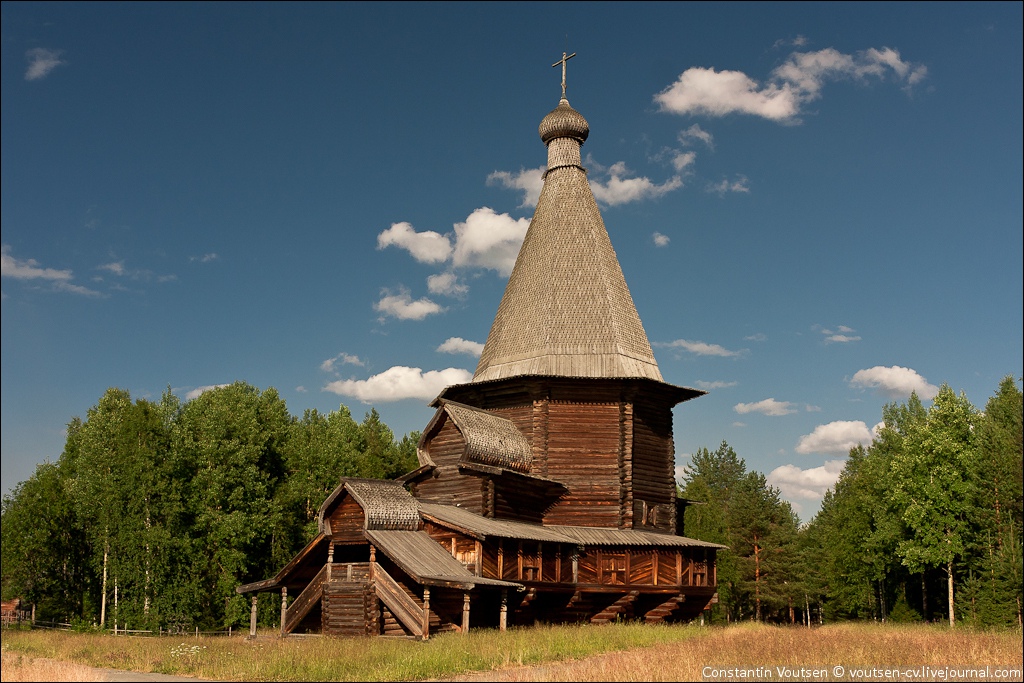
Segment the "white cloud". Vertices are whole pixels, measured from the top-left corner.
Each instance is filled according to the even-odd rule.
[[[937,395],[939,388],[927,382],[925,378],[912,369],[899,366],[886,367],[881,365],[870,368],[860,370],[854,374],[850,382],[851,387],[874,388],[881,393],[891,398],[907,398],[914,391],[921,399],[931,399]]]
[[[308,391],[304,386],[300,385],[295,387],[295,391],[298,393],[307,393]]]
[[[698,380],[696,384],[699,389],[710,390],[734,387],[732,386],[737,386],[738,382],[734,381],[729,382],[723,381],[710,381],[712,382]]]
[[[335,372],[337,364],[347,364],[362,367],[366,364],[357,356],[342,352],[337,355],[324,361],[320,365],[320,370],[326,372]]]
[[[810,435],[801,436],[795,449],[800,454],[818,453],[835,454],[845,454],[856,446],[870,443],[873,439],[872,432],[863,421],[835,421],[830,423],[817,426]]]
[[[208,385],[197,387],[186,393],[185,397],[186,401],[194,399],[208,391],[229,386],[231,384],[217,384],[213,385]]]
[[[453,271],[446,271],[441,273],[428,276],[427,280],[428,290],[433,294],[457,297],[461,297],[468,293],[469,287],[458,282],[458,277]]]
[[[792,402],[782,401],[778,401],[773,398],[768,398],[761,401],[750,403],[739,403],[734,406],[734,411],[740,414],[755,413],[760,413],[769,416],[781,416],[797,412],[793,407]]]
[[[125,274],[124,261],[114,262],[107,264],[101,265],[96,268],[99,270],[104,270],[118,276],[121,276]]]
[[[603,182],[594,177],[589,178],[590,186],[596,200],[608,206],[612,206],[640,200],[657,198],[683,186],[682,178],[677,175],[660,184],[656,184],[646,177],[625,177],[631,173],[627,168],[624,162],[619,161],[608,168],[606,172],[609,179]],[[599,165],[591,164],[598,167],[594,170],[602,170]]]
[[[26,57],[28,64],[24,78],[29,81],[38,80],[44,78],[54,69],[58,66],[68,63],[60,58],[62,51],[43,48],[34,48],[26,51]]]
[[[340,380],[329,383],[322,389],[339,395],[353,397],[365,403],[398,401],[411,398],[425,400],[430,400],[437,396],[445,387],[455,384],[467,383],[472,380],[472,373],[460,368],[448,368],[443,370],[423,372],[420,368],[396,366],[365,380]]]
[[[825,343],[849,343],[863,340],[861,336],[853,335],[854,329],[845,325],[841,325],[835,330],[823,328],[819,330],[825,337]]]
[[[211,252],[198,256],[189,256],[189,262],[193,262],[208,263],[218,259],[219,255],[215,252]]]
[[[680,339],[669,342],[654,343],[656,347],[661,347],[682,349],[697,355],[704,355],[724,357],[735,357],[743,354],[743,351],[731,351],[717,344],[711,344],[700,341],[693,341]]]
[[[749,180],[745,175],[737,174],[734,180],[731,181],[726,178],[717,183],[709,183],[705,188],[705,192],[718,194],[721,197],[728,193],[750,193]]]
[[[52,290],[88,296],[101,296],[100,292],[72,283],[73,274],[70,269],[61,270],[41,267],[35,259],[19,260],[10,255],[11,246],[3,243],[0,247],[0,277],[4,277],[19,280],[42,280],[50,283]]]
[[[817,500],[822,498],[825,492],[837,482],[845,466],[845,460],[831,460],[818,467],[803,469],[791,464],[778,467],[768,474],[766,479],[769,484],[778,488],[784,497],[791,498]]]
[[[530,169],[521,169],[516,174],[505,171],[495,171],[487,177],[487,185],[500,185],[506,188],[523,191],[523,199],[519,208],[532,208],[536,206],[540,196],[544,181],[543,177],[546,170],[546,166]]]
[[[691,145],[695,141],[699,141],[706,145],[709,149],[714,149],[714,142],[712,134],[705,130],[695,123],[685,130],[680,132],[678,135],[679,142],[685,145]]]
[[[444,353],[457,354],[461,353],[476,357],[480,356],[485,344],[464,339],[460,337],[450,337],[435,350]]]
[[[755,333],[755,334],[744,337],[744,340],[762,342],[767,341],[767,336],[763,333]]]
[[[376,311],[400,319],[422,320],[429,315],[439,313],[446,309],[426,297],[413,301],[410,294],[407,290],[403,289],[397,294],[392,294],[387,290],[382,291],[383,297],[373,306]]]
[[[18,260],[10,255],[11,245],[3,244],[0,248],[0,276],[23,280],[38,279],[53,281],[68,281],[72,279],[73,275],[71,270],[60,270],[49,268],[41,268],[35,259]]]
[[[667,236],[659,232],[654,232],[652,237],[654,244],[658,247],[663,247],[667,246],[670,242],[670,238]]]
[[[437,263],[446,261],[451,255],[452,248],[448,237],[433,231],[416,232],[409,222],[398,222],[379,234],[377,240],[377,249],[383,249],[389,246],[395,246],[407,250],[417,261],[425,263]]]
[[[780,65],[772,71],[767,82],[762,84],[740,71],[717,71],[713,68],[692,67],[683,72],[675,82],[653,97],[662,111],[685,115],[725,116],[733,113],[748,114],[783,123],[797,123],[803,106],[819,98],[825,82],[846,79],[863,81],[869,78],[883,79],[890,75],[907,88],[919,83],[928,74],[925,66],[904,61],[897,50],[891,48],[869,49],[853,55],[843,54],[831,47],[814,52],[794,52]]]
[[[678,173],[690,173],[690,168],[695,163],[696,153],[692,151],[682,152],[676,151],[672,159],[673,166]]]
[[[464,222],[455,224],[456,242],[452,257],[452,264],[457,267],[480,267],[494,270],[507,277],[511,272],[523,240],[529,227],[530,220],[526,218],[516,219],[505,213],[499,214],[487,207],[482,207],[473,211]]]

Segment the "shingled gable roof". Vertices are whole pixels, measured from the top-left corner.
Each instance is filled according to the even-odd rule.
[[[466,447],[462,463],[477,463],[516,471],[522,473],[528,473],[532,463],[532,449],[528,440],[510,420],[477,408],[452,401],[440,400],[438,412],[424,431],[423,442],[424,445],[445,414],[452,420],[465,441]]]
[[[590,131],[584,118],[564,99],[541,123],[540,134],[548,149],[548,166],[541,195],[472,380],[476,382],[520,375],[542,375],[614,378],[646,378],[663,381],[581,163],[580,147]]]
[[[341,482],[320,507],[318,514],[318,526],[322,533],[330,533],[329,529],[325,529],[324,520],[344,492],[348,492],[356,501],[364,511],[364,528],[368,530],[418,530],[420,521],[417,503],[400,481],[348,478]]]

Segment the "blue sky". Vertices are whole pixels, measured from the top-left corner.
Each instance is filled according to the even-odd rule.
[[[675,409],[676,460],[726,440],[809,518],[854,442],[867,442],[885,403],[947,383],[982,407],[1003,376],[1022,374],[1022,4],[556,4],[2,4],[2,24],[2,479],[5,492],[62,451],[65,423],[85,413],[110,385],[156,400],[167,386],[185,400],[205,388],[238,380],[279,390],[293,414],[348,405],[358,419],[373,405],[398,435],[426,426],[431,396],[473,371],[530,215],[546,155],[536,125],[558,102],[560,71],[550,66],[568,50],[568,97],[591,124],[583,155],[615,249],[666,381],[711,392]]]

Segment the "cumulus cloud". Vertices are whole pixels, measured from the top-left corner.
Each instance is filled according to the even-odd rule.
[[[683,72],[675,82],[654,96],[654,101],[662,111],[684,115],[702,115],[720,117],[735,113],[752,115],[783,123],[799,123],[799,116],[806,104],[819,98],[826,82],[848,79],[861,81],[891,78],[908,89],[925,78],[927,71],[925,66],[904,61],[897,50],[887,47],[879,49],[871,48],[851,55],[829,48],[813,52],[794,52],[781,64],[773,70],[766,83],[760,83],[742,72],[729,70],[717,71],[713,68],[692,67]]]
[[[607,180],[602,181],[594,177],[589,178],[591,189],[597,201],[608,206],[612,206],[640,200],[657,198],[683,186],[682,178],[677,175],[660,184],[655,183],[646,177],[626,177],[632,174],[623,162],[617,162],[605,170]],[[599,170],[603,170],[600,166],[592,163]]]
[[[28,66],[25,73],[24,78],[29,81],[39,80],[46,77],[50,72],[58,66],[68,63],[60,58],[62,51],[43,48],[34,48],[26,51],[26,58],[28,62]]]
[[[185,398],[187,400],[191,400],[196,398],[208,391],[229,386],[231,384],[215,384],[213,385],[208,385],[197,387],[186,393]]]
[[[418,399],[428,401],[437,396],[445,387],[455,384],[467,383],[472,380],[472,373],[460,368],[448,368],[443,370],[423,372],[420,368],[396,366],[365,380],[342,380],[331,382],[322,389],[343,396],[353,397],[365,403],[397,401],[407,399]]]
[[[523,240],[529,227],[530,220],[526,218],[516,219],[505,213],[499,214],[487,207],[482,207],[473,211],[464,222],[455,224],[456,243],[452,256],[452,264],[456,267],[478,267],[494,270],[507,277],[511,272]]]
[[[797,412],[792,403],[785,401],[778,401],[773,398],[768,398],[757,402],[749,403],[739,403],[734,406],[734,411],[740,414],[759,413],[769,416],[781,416]]]
[[[889,398],[907,398],[914,391],[921,399],[933,399],[937,394],[940,388],[931,384],[923,377],[913,369],[899,366],[873,366],[875,367],[860,370],[854,374],[850,381],[851,387],[873,388]]]
[[[812,433],[801,437],[795,449],[798,453],[805,454],[817,453],[832,454],[846,454],[855,446],[869,444],[873,439],[872,432],[863,421],[835,421],[830,423],[817,426]]]
[[[485,344],[464,339],[460,337],[451,337],[437,347],[436,352],[455,354],[466,354],[478,358],[482,353]]]
[[[769,484],[778,488],[784,497],[791,498],[817,500],[821,499],[826,491],[836,484],[845,465],[845,460],[831,460],[818,467],[803,469],[791,464],[784,465],[776,468],[767,475],[766,479]]]
[[[448,237],[434,231],[416,232],[409,222],[398,222],[379,234],[377,240],[377,249],[383,249],[389,246],[396,246],[406,250],[418,261],[424,263],[437,263],[446,261],[452,253],[452,248]]]
[[[428,290],[433,294],[457,297],[461,297],[468,293],[469,287],[459,282],[457,274],[451,271],[444,272],[428,276],[427,280]]]
[[[712,344],[700,341],[693,341],[681,339],[670,342],[663,342],[653,344],[658,347],[681,349],[697,355],[707,356],[734,357],[742,355],[744,351],[732,351],[716,344]]]
[[[733,181],[725,178],[716,183],[708,183],[705,187],[705,192],[717,194],[722,197],[727,193],[750,193],[749,180],[745,175],[737,174]]]
[[[536,206],[543,187],[545,166],[530,169],[521,169],[516,174],[505,171],[496,171],[490,174],[487,179],[487,185],[498,185],[523,192],[523,199],[519,208],[532,208]]]
[[[426,297],[413,301],[408,290],[402,289],[396,294],[392,294],[387,290],[382,290],[382,298],[374,305],[374,309],[383,314],[382,318],[389,316],[405,320],[421,320],[429,315],[439,313],[446,309]]]
[[[347,364],[361,367],[366,364],[357,356],[343,352],[336,356],[323,361],[320,366],[320,370],[329,373],[335,372],[337,364]]]
[[[706,381],[698,380],[696,384],[698,388],[706,390],[711,390],[725,388],[729,388],[739,384],[735,381],[728,382],[724,381]]]
[[[667,236],[659,232],[654,232],[652,237],[654,244],[658,247],[663,247],[667,246],[670,242],[670,238]]]

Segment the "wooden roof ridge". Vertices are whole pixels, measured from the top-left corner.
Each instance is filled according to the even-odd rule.
[[[586,176],[586,172],[579,163],[579,147],[582,141],[565,133],[547,140],[549,163],[538,203],[487,339],[474,376],[474,382],[528,374],[587,377],[639,377],[663,380]]]
[[[419,527],[420,520],[416,501],[405,488],[403,481],[361,478],[344,478],[318,509],[318,527],[322,533],[330,533],[325,524],[326,513],[344,492],[348,492],[364,511],[364,529],[395,529],[414,530]]]

